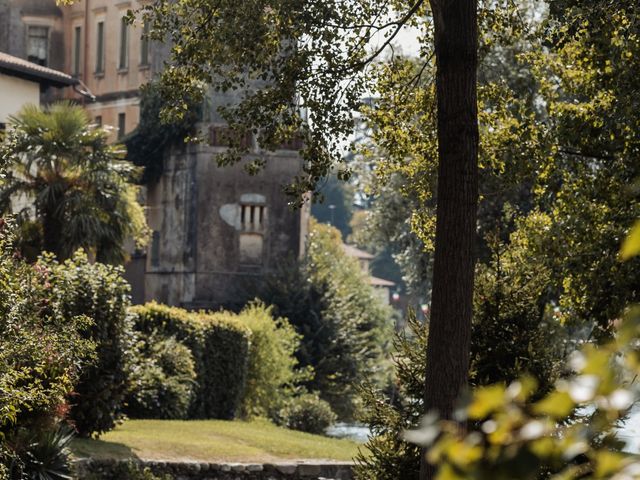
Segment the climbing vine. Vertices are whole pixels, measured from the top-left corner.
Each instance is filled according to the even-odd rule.
[[[200,108],[197,102],[189,98],[184,99],[187,113],[179,118],[172,118],[168,121],[161,120],[160,113],[165,102],[160,89],[155,81],[145,85],[141,89],[140,118],[137,128],[128,135],[124,140],[128,153],[128,158],[136,165],[144,168],[140,183],[147,184],[156,182],[160,177],[163,171],[163,164],[164,152],[173,145],[183,141],[195,131],[196,124],[200,118]]]

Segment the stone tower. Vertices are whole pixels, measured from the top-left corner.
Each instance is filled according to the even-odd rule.
[[[147,189],[148,220],[154,234],[146,256],[144,300],[156,300],[169,304],[195,308],[239,307],[252,295],[251,290],[264,274],[275,268],[289,257],[302,255],[308,222],[308,209],[292,211],[280,187],[300,168],[300,158],[296,152],[283,150],[270,154],[264,172],[255,176],[248,176],[241,164],[231,167],[219,168],[212,157],[221,146],[198,144],[172,150],[165,158],[165,169],[160,181]]]

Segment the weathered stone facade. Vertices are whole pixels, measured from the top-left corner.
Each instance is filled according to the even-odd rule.
[[[265,168],[259,175],[250,176],[243,170],[243,163],[228,167],[218,167],[214,157],[220,147],[192,143],[179,150],[175,148],[165,159],[164,173],[158,183],[147,188],[147,200],[149,225],[153,231],[153,236],[146,258],[144,299],[193,308],[238,307],[251,296],[255,282],[289,256],[297,257],[303,252],[309,213],[307,208],[292,211],[281,187],[300,169],[301,161],[298,152],[283,150],[270,154]]]

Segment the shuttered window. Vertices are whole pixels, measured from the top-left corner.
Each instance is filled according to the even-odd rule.
[[[145,21],[144,23],[142,36],[141,39],[140,66],[149,66],[149,40],[148,36],[150,28],[149,26],[149,22]]]
[[[104,65],[105,61],[104,56],[104,22],[97,22],[97,29],[96,60],[96,64],[95,73],[104,73]]]
[[[29,26],[27,32],[27,57],[28,61],[44,66],[48,66],[49,31],[48,27],[36,26]]]
[[[125,17],[122,17],[120,24],[120,48],[118,68],[121,69],[128,69],[128,61],[129,39],[129,25]]]
[[[76,76],[80,75],[81,65],[81,47],[82,31],[80,26],[76,26],[74,29],[73,52],[73,62],[72,73]]]

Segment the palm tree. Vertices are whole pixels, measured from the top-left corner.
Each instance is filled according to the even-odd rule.
[[[6,164],[5,178],[0,179],[0,208],[5,212],[12,210],[17,214],[24,231],[35,232],[37,249],[54,253],[61,260],[68,258],[79,247],[94,253],[98,261],[118,263],[126,259],[125,241],[130,238],[144,244],[147,236],[147,229],[143,208],[137,201],[138,187],[132,183],[138,169],[125,160],[125,148],[120,145],[111,145],[107,142],[109,131],[92,124],[85,110],[68,102],[59,102],[43,110],[36,106],[28,105],[12,118],[3,142],[0,146],[0,165]]]

